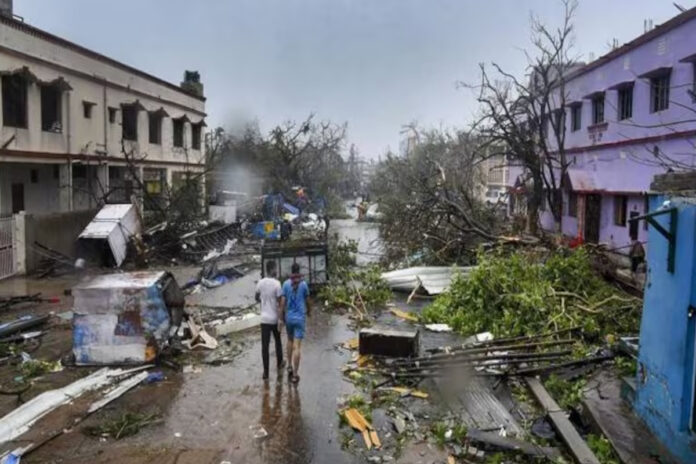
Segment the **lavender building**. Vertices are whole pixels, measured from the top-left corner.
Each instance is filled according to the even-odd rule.
[[[565,236],[582,237],[586,242],[605,243],[610,247],[626,253],[633,237],[643,241],[647,238],[644,226],[632,226],[627,219],[646,213],[648,188],[654,175],[671,170],[696,169],[696,35],[696,7],[679,15],[593,62],[573,70],[567,75],[565,119],[566,138],[565,147],[571,164],[563,184],[563,207],[562,230]],[[542,227],[553,230],[553,218],[547,206],[541,212]],[[511,169],[510,182],[516,182],[515,172]]]

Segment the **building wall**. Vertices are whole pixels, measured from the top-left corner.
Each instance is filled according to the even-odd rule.
[[[24,185],[25,210],[40,213],[55,211],[59,208],[59,198],[55,193],[59,187],[59,179],[55,177],[54,165],[36,163],[30,164],[6,163],[0,162],[0,211],[3,215],[12,213],[12,184],[19,183]],[[36,183],[32,182],[32,171],[36,172]]]
[[[205,116],[205,99],[183,91],[179,87],[58,38],[20,22],[0,16],[0,75],[26,69],[30,74],[30,82],[27,87],[27,128],[6,127],[0,111],[0,204],[0,214],[11,213],[10,183],[25,183],[25,203],[27,212],[65,211],[95,207],[92,192],[84,190],[84,182],[91,189],[96,183],[72,177],[77,165],[90,165],[90,175],[95,174],[100,189],[108,191],[108,166],[125,166],[127,161],[124,152],[130,154],[140,169],[154,167],[166,170],[166,179],[171,179],[173,171],[203,172],[205,131],[201,130],[201,149],[192,149],[192,124],[202,123]],[[62,131],[58,133],[42,131],[41,85],[55,81],[60,78],[70,87],[61,94]],[[139,104],[136,141],[127,141],[122,138],[123,104]],[[59,164],[60,186],[51,178],[34,187],[27,179],[27,163],[44,165],[37,169],[55,172],[53,164]],[[161,144],[149,144],[148,112],[156,111],[164,112],[161,127]],[[184,118],[184,148],[173,147],[172,119]],[[92,103],[91,118],[84,117],[83,102]],[[116,109],[114,121],[110,121],[109,108]],[[57,189],[68,188],[68,194]]]
[[[595,193],[602,195],[602,213],[600,219],[600,242],[626,252],[629,241],[628,226],[616,226],[613,219],[614,198],[617,194],[629,196],[627,217],[633,211],[643,212],[646,194],[655,175],[663,173],[670,169],[696,168],[696,100],[691,93],[696,87],[696,68],[693,63],[696,52],[696,8],[686,12],[635,42],[635,46],[620,49],[588,65],[572,71],[568,74],[565,89],[565,104],[582,104],[581,128],[575,131],[571,130],[572,118],[570,108],[564,108],[566,127],[565,150],[570,164],[569,169],[587,172],[593,181],[590,186],[571,186],[579,193]],[[665,68],[671,68],[669,107],[663,111],[651,112],[651,87],[649,73]],[[620,120],[618,110],[619,91],[614,87],[633,81],[632,118]],[[605,92],[604,123],[593,125],[591,96],[597,92]],[[567,203],[561,229],[566,236],[577,236],[579,218],[567,217]],[[549,230],[555,228],[550,212],[544,212],[540,219],[542,227]],[[512,186],[522,173],[520,167],[511,167],[508,185]],[[645,229],[639,227],[639,240],[646,241]],[[555,139],[551,136],[548,143],[553,147]],[[561,101],[559,88],[555,100]]]
[[[637,413],[668,449],[684,463],[696,463],[696,438],[690,423],[694,402],[694,352],[696,345],[696,318],[690,316],[690,307],[696,307],[696,218],[696,207],[691,199],[672,198],[661,196],[651,198],[651,211],[656,210],[667,198],[680,209],[677,224],[675,272],[671,274],[667,269],[668,241],[651,227],[647,254],[648,270],[641,324],[636,397],[634,405]],[[655,219],[669,230],[669,216],[665,215]]]
[[[693,89],[694,71],[692,63],[679,61],[696,53],[696,18],[691,20],[649,41],[586,72],[571,74],[566,85],[567,103],[582,102],[582,128],[574,132],[570,130],[571,116],[566,110],[566,148],[576,148],[662,135],[673,135],[675,131],[696,130],[693,114],[694,103],[689,91]],[[650,80],[642,75],[663,67],[672,67],[669,109],[654,113],[650,113]],[[633,117],[623,121],[618,121],[618,92],[610,87],[630,81],[634,82],[633,107]],[[605,91],[605,112],[606,129],[600,132],[588,130],[592,119],[592,105],[587,96],[598,91]]]

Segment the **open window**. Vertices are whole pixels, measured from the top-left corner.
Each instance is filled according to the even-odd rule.
[[[62,89],[56,85],[43,85],[40,87],[41,95],[41,111],[42,131],[48,132],[61,133],[62,131]]]
[[[191,125],[192,129],[191,141],[192,149],[197,150],[201,150],[202,131],[203,123],[200,123]]]
[[[571,132],[574,132],[580,130],[582,126],[582,102],[577,102],[570,105],[571,121]]]
[[[626,227],[627,211],[627,202],[628,198],[624,195],[615,195],[614,198],[614,225]]]
[[[27,128],[28,113],[27,102],[27,92],[28,80],[25,75],[18,73],[16,74],[2,75],[2,99],[3,125],[7,127],[22,128]]]
[[[173,137],[173,147],[184,147],[184,136],[185,118],[172,119]]]
[[[122,138],[125,140],[137,141],[138,135],[138,115],[139,107],[135,104],[130,104],[128,105],[122,105]]]
[[[92,119],[93,109],[96,105],[96,103],[88,101],[84,101],[82,102],[83,106],[83,115],[85,119]]]
[[[161,143],[162,122],[163,118],[162,112],[158,111],[148,113],[149,131],[149,143],[152,144],[160,145]]]

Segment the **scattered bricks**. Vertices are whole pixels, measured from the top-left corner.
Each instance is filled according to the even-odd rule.
[[[397,357],[410,357],[417,356],[419,352],[419,331],[398,331],[386,329],[374,328],[366,328],[360,330],[359,337],[359,352],[362,356],[367,354],[371,355]]]

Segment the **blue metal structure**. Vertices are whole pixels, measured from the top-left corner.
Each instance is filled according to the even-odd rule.
[[[667,448],[683,463],[696,463],[696,420],[694,412],[696,407],[696,371],[695,367],[696,329],[696,197],[661,194],[650,197],[649,229],[647,251],[648,271],[641,324],[636,396],[634,406],[637,413]]]

